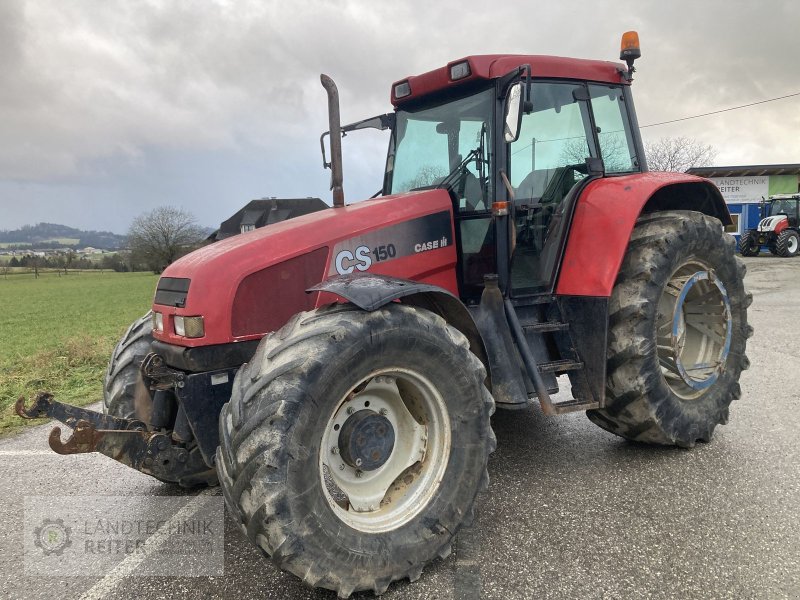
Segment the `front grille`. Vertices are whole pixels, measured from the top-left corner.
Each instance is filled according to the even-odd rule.
[[[172,306],[180,308],[185,306],[190,284],[190,279],[184,278],[161,277],[158,284],[155,296],[154,303],[167,306]]]

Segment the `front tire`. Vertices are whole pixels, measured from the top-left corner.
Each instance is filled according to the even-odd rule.
[[[149,421],[149,408],[152,400],[150,390],[142,380],[140,368],[145,357],[151,351],[152,335],[152,311],[133,322],[117,344],[111,356],[104,380],[103,412],[112,416],[139,420],[145,422]],[[174,479],[158,479],[166,483],[176,483],[185,488],[217,485],[216,470],[205,464],[196,442],[192,441],[187,445],[188,457],[183,471],[176,474]]]
[[[232,398],[222,409],[217,464],[227,506],[250,539],[282,569],[294,573],[310,586],[332,589],[343,598],[360,589],[383,593],[394,579],[418,579],[425,563],[449,553],[452,539],[463,523],[470,521],[477,492],[488,485],[487,460],[496,443],[489,421],[495,405],[484,383],[486,372],[462,334],[429,311],[393,303],[373,312],[363,312],[350,305],[337,305],[297,315],[283,329],[264,338],[251,362],[237,372]]]
[[[141,363],[150,351],[150,347],[153,340],[151,311],[133,322],[115,347],[109,362],[104,379],[103,396],[103,412],[112,416],[130,419],[136,418],[136,403],[137,385],[141,394],[140,369]]]
[[[760,252],[760,245],[758,241],[758,235],[756,231],[748,230],[741,235],[739,245],[741,255],[748,257],[757,256]]]
[[[743,286],[744,264],[734,255],[733,238],[723,232],[717,220],[697,212],[674,211],[643,215],[637,222],[610,301],[606,404],[604,408],[586,412],[593,422],[608,431],[634,441],[692,447],[697,440],[710,441],[716,425],[727,422],[730,402],[740,397],[739,375],[750,364],[745,354],[746,339],[752,334],[745,311],[753,299]]]
[[[797,231],[788,229],[781,232],[778,236],[776,243],[776,254],[782,257],[792,257],[800,254],[800,237]]]

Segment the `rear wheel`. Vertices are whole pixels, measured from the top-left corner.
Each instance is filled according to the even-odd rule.
[[[415,581],[426,562],[448,554],[453,536],[471,517],[476,494],[488,485],[487,460],[496,443],[489,423],[494,403],[484,384],[485,368],[471,352],[465,337],[432,312],[393,303],[374,312],[359,311],[350,305],[338,305],[298,315],[280,331],[265,338],[251,362],[238,371],[231,400],[222,410],[217,463],[226,503],[247,536],[281,568],[295,574],[310,586],[335,590],[343,598],[358,590],[384,592],[392,581],[406,577]]]
[[[800,253],[800,237],[797,231],[788,229],[781,232],[778,236],[776,244],[776,254],[783,257],[792,257]]]
[[[741,235],[739,245],[741,255],[749,257],[758,255],[760,251],[760,244],[759,244],[757,232],[750,230],[748,230]]]
[[[741,394],[738,381],[741,371],[750,365],[745,353],[746,338],[753,333],[747,322],[746,310],[752,299],[743,286],[744,264],[734,256],[733,238],[723,232],[718,221],[697,212],[675,211],[644,215],[637,222],[610,301],[608,361],[605,408],[587,412],[592,421],[608,431],[635,441],[691,447],[697,440],[709,441],[717,424],[727,422],[730,402]]]

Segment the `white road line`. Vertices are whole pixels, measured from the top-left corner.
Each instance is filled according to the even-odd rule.
[[[100,600],[113,590],[124,578],[129,576],[144,560],[157,551],[162,544],[169,539],[170,527],[190,518],[200,507],[202,496],[214,495],[214,488],[206,488],[168,520],[166,525],[159,530],[145,541],[140,551],[129,555],[119,563],[101,580],[83,594],[79,600]]]
[[[51,450],[0,450],[0,457],[27,456],[61,456]]]

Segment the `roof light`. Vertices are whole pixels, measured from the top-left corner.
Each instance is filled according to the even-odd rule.
[[[628,31],[623,34],[621,42],[620,60],[624,60],[630,64],[636,59],[641,58],[641,53],[638,33],[635,31]]]
[[[410,95],[411,93],[410,85],[408,81],[403,82],[399,83],[394,86],[394,95],[396,99],[404,98]]]
[[[638,34],[636,31],[628,31],[623,34],[621,42],[620,60],[624,60],[627,66],[627,71],[620,69],[620,72],[623,78],[630,83],[633,81],[633,73],[635,72],[634,61],[641,57],[641,53]]]
[[[450,66],[449,71],[450,75],[450,79],[454,81],[462,79],[470,76],[471,74],[470,66],[468,61],[464,61]]]

